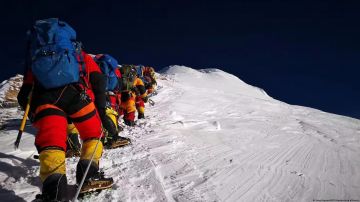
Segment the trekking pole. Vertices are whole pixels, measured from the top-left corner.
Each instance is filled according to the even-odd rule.
[[[18,134],[16,140],[14,144],[15,149],[18,149],[22,135],[27,119],[30,108],[30,104],[32,97],[33,86],[29,94],[27,104],[26,106],[24,115],[22,120],[21,123]]]
[[[103,128],[101,134],[101,135],[98,140],[95,147],[90,160],[88,165],[84,173],[84,175],[80,183],[76,193],[73,199],[73,202],[75,202],[77,199],[79,195],[84,182],[87,174],[91,165],[91,163],[95,155],[95,153],[98,147],[99,143],[100,142],[102,137],[104,133]]]

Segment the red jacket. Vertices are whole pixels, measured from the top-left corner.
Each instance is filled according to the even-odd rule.
[[[122,78],[122,76],[119,68],[118,67],[115,71],[116,76],[120,79]]]
[[[93,90],[93,86],[96,87],[93,83],[95,82],[90,82],[90,77],[91,73],[95,73],[96,72],[102,74],[102,73],[99,66],[96,63],[91,56],[87,54],[83,51],[82,50],[82,54],[85,66],[86,76],[85,81],[88,86],[87,93],[93,101],[94,99],[95,101],[95,96]]]

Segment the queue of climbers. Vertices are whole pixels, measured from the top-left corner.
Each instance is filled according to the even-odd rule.
[[[113,179],[104,175],[99,169],[103,149],[113,149],[131,144],[131,139],[119,135],[123,129],[122,122],[129,127],[136,126],[135,119],[145,119],[145,103],[150,102],[149,95],[155,92],[156,85],[155,70],[151,67],[140,65],[120,65],[114,57],[108,54],[89,55],[84,49],[81,43],[76,41],[76,32],[70,25],[56,18],[37,20],[28,34],[27,54],[23,84],[18,95],[18,103],[24,110],[28,104],[30,108],[29,117],[37,131],[35,139],[35,145],[39,153],[40,169],[40,178],[43,185],[42,194],[36,197],[41,201],[69,201],[65,161],[66,157],[80,156],[76,169],[77,194],[97,190],[110,188],[113,183]]]

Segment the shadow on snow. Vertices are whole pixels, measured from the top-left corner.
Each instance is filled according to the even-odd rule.
[[[22,178],[26,179],[26,182],[41,189],[41,183],[39,178],[37,177],[31,177],[27,176],[30,174],[28,172],[32,166],[39,166],[39,162],[36,161],[30,158],[24,159],[17,157],[13,155],[7,154],[0,152],[0,172],[8,176],[4,179],[4,183],[12,178],[16,180],[14,181],[18,181]],[[24,199],[18,196],[16,196],[14,191],[5,189],[5,188],[1,186],[0,189],[0,197],[2,201],[25,201]],[[11,160],[12,164],[5,162],[1,160],[6,159]]]

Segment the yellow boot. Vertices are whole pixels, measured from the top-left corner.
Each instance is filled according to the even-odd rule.
[[[79,186],[85,174],[86,169],[90,165],[89,169],[85,177],[84,183],[81,188],[80,193],[85,193],[91,191],[105,189],[110,188],[113,184],[113,178],[105,178],[103,173],[99,173],[99,161],[101,157],[103,149],[102,141],[92,139],[84,142],[83,145],[80,160],[77,166],[76,177],[77,183]],[[94,160],[90,161],[92,156]]]
[[[44,150],[40,152],[39,158],[40,162],[40,177],[43,184],[42,194],[41,197],[43,201],[49,201],[56,200],[60,201],[67,200],[67,180],[66,176],[65,157],[65,152],[61,150],[53,149],[47,149],[49,150]]]
[[[103,150],[103,146],[102,142],[96,139],[89,139],[91,140],[87,140],[83,143],[81,151],[80,160],[77,166],[76,177],[77,183],[80,183],[85,173],[86,169],[89,164],[90,163],[91,165],[89,170],[85,178],[85,180],[97,174],[99,170],[99,161],[102,155]],[[90,160],[93,154],[94,154],[92,161],[90,162]]]

